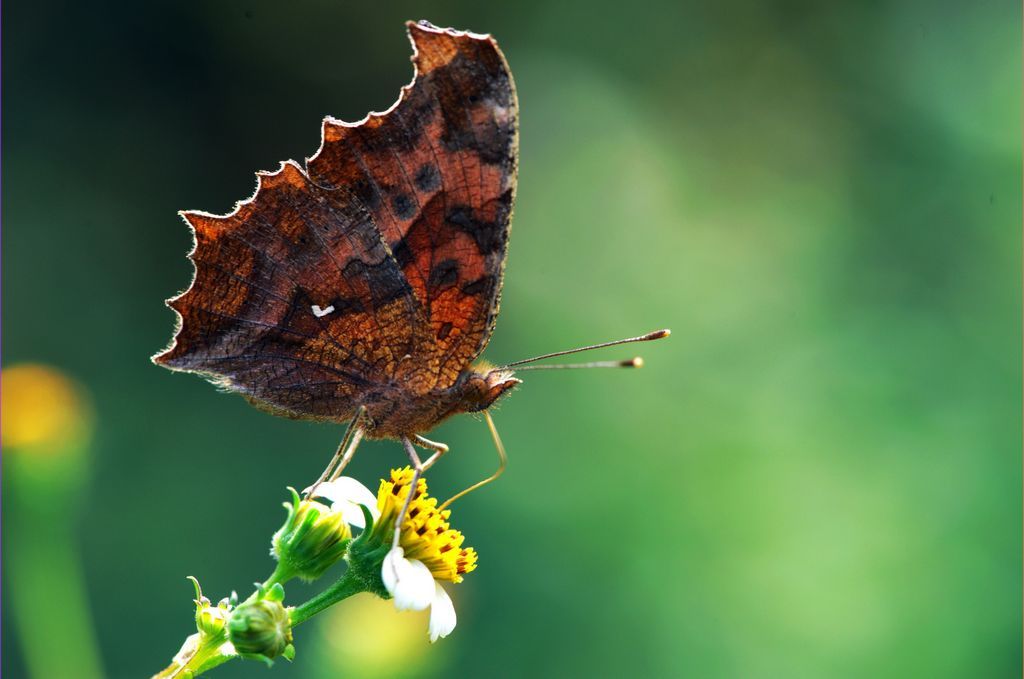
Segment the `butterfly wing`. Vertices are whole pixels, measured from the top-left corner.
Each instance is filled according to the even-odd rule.
[[[359,402],[356,397],[391,381],[403,358],[430,340],[418,300],[364,208],[345,191],[325,191],[314,185],[297,165],[287,161],[276,173],[260,174],[256,194],[225,217],[190,211],[182,214],[194,230],[196,244],[190,256],[197,270],[189,290],[167,303],[182,317],[174,341],[154,361],[171,369],[196,372],[272,411],[297,417],[348,419]]]
[[[448,388],[487,344],[498,312],[516,181],[518,146],[516,98],[512,78],[504,57],[491,37],[409,22],[408,27],[414,50],[415,78],[392,108],[354,125],[331,119],[324,120],[322,148],[306,163],[310,179],[329,189],[348,187],[366,205],[423,310],[431,342],[421,347],[411,368],[411,382],[432,389]]]
[[[517,155],[517,108],[511,75],[493,38],[409,23],[417,75],[391,110],[354,124],[325,119],[321,148],[304,169],[289,160],[275,173],[261,174],[257,192],[230,214],[182,213],[194,230],[196,276],[189,290],[168,303],[182,318],[172,346],[153,360],[172,369],[196,372],[270,410],[293,416],[346,420],[367,399],[423,394],[450,386],[487,343],[497,315],[516,177]]]

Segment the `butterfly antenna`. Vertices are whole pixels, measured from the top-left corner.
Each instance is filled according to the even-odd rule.
[[[551,358],[618,345],[630,343],[651,341],[667,337],[671,334],[670,330],[663,329],[640,336],[576,348],[542,355],[518,361],[505,365],[503,369],[511,368]],[[643,360],[639,357],[623,361],[601,361],[588,363],[534,366],[519,369],[522,370],[555,369],[604,368],[638,368],[643,366]]]
[[[530,365],[520,368],[516,371],[535,370],[552,370],[573,369],[596,368],[638,368],[643,367],[645,361],[640,357],[636,357],[632,359],[617,361],[597,361],[584,363],[566,364]]]

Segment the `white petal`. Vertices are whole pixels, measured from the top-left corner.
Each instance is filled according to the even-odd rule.
[[[376,507],[376,497],[369,489],[356,479],[344,476],[321,484],[317,487],[316,497],[325,497],[333,502],[349,502],[357,504],[365,504]]]
[[[396,610],[422,610],[429,607],[434,597],[434,580],[430,571],[421,561],[404,558],[404,551],[400,546],[389,551],[382,564],[382,579],[388,591],[394,599]]]
[[[393,596],[398,578],[398,568],[394,562],[398,559],[403,559],[404,555],[404,550],[400,547],[396,547],[389,551],[385,557],[382,564],[381,577],[387,591]]]
[[[414,559],[404,561],[407,565],[406,572],[402,574],[396,586],[394,597],[396,608],[400,610],[423,610],[430,606],[432,600],[434,580],[430,570],[420,561]]]
[[[344,521],[355,528],[361,529],[365,529],[365,518],[363,512],[357,504],[346,502],[336,502],[332,504],[332,508],[339,513]],[[370,509],[375,521],[379,518],[379,514],[371,504]]]
[[[344,521],[357,528],[365,528],[365,523],[363,514],[359,506],[363,505],[368,508],[375,521],[380,518],[376,497],[372,492],[356,479],[349,477],[339,477],[338,479],[320,484],[316,490],[316,497],[323,497],[333,502],[333,509],[341,514]]]
[[[434,643],[437,639],[446,637],[453,631],[456,625],[456,614],[454,606],[450,597],[446,591],[439,583],[435,581],[435,593],[431,607],[429,626],[430,642]]]

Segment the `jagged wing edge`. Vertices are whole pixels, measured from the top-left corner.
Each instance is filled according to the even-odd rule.
[[[177,213],[187,224],[193,242],[185,257],[193,264],[192,278],[188,286],[181,292],[165,300],[165,305],[175,313],[175,327],[168,345],[150,356],[151,362],[174,371],[200,374],[224,389],[232,389],[217,373],[176,367],[164,363],[159,359],[174,350],[184,322],[183,316],[175,304],[180,302],[193,290],[197,277],[194,256],[198,248],[197,225],[201,220],[226,220],[235,216],[245,207],[257,201],[266,179],[273,179],[285,171],[286,167],[291,166],[313,185],[317,185],[309,176],[304,167],[291,159],[281,162],[277,171],[256,171],[256,189],[248,198],[238,201],[230,212],[221,215],[199,210],[182,210]],[[358,127],[365,124],[373,117],[383,118],[393,111],[404,101],[407,94],[414,87],[419,74],[417,63],[419,52],[415,31],[442,33],[457,37],[467,37],[490,42],[501,59],[509,77],[516,114],[516,123],[512,146],[518,150],[518,100],[514,83],[505,57],[491,35],[438,27],[425,21],[406,21],[407,35],[412,46],[413,76],[409,83],[401,87],[397,100],[383,112],[371,111],[358,122],[347,122],[328,115],[322,120],[320,144],[318,150],[304,161],[307,166],[324,151],[327,126]],[[502,261],[493,316],[483,340],[475,355],[479,355],[488,343],[499,308],[507,255]],[[388,255],[394,257],[389,245],[381,234],[381,241]],[[512,182],[512,204],[514,209],[517,181]],[[516,152],[513,175],[518,176],[518,152]],[[512,210],[509,211],[509,226],[512,219]]]
[[[175,329],[169,344],[163,349],[151,356],[151,362],[174,371],[198,373],[208,377],[213,376],[220,377],[215,373],[198,370],[191,370],[166,364],[159,359],[173,351],[177,344],[178,336],[183,328],[184,318],[178,307],[194,289],[198,274],[194,257],[198,249],[198,230],[208,228],[213,228],[213,224],[233,218],[244,208],[257,202],[261,190],[273,184],[266,181],[279,177],[290,166],[305,177],[304,169],[294,160],[281,161],[276,171],[256,171],[256,188],[251,196],[237,202],[231,211],[221,215],[199,210],[182,210],[177,213],[188,226],[192,244],[185,257],[193,264],[192,278],[187,288],[172,297],[165,300],[165,305],[175,313]],[[220,380],[210,379],[220,385]]]

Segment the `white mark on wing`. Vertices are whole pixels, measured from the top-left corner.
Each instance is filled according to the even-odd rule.
[[[329,314],[335,310],[334,306],[330,305],[325,308],[321,308],[320,306],[316,305],[312,305],[311,309],[314,315],[318,318],[325,316]]]

